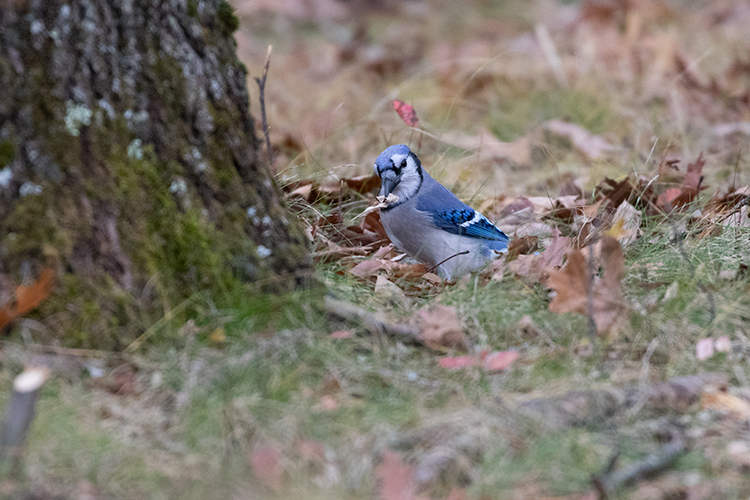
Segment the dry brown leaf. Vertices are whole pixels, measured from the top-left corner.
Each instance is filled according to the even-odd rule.
[[[702,170],[705,163],[702,152],[695,162],[688,164],[686,172],[680,183],[679,187],[675,188],[670,188],[658,196],[656,204],[666,212],[671,212],[671,211],[685,206],[691,203],[697,196],[699,192],[708,186],[702,185],[703,177]]]
[[[589,293],[591,293],[591,311],[598,333],[602,333],[616,330],[617,324],[624,314],[626,310],[621,281],[624,276],[624,254],[617,240],[611,237],[605,237],[602,241],[600,261],[603,269],[603,277],[593,279],[587,262],[580,250],[574,250],[569,253],[566,265],[560,271],[550,270],[547,286],[556,292],[549,306],[550,311],[558,313],[578,312],[585,315],[589,314]],[[590,292],[592,284],[594,289]]]
[[[558,229],[554,228],[552,231],[552,238],[547,248],[538,255],[520,255],[514,260],[508,263],[507,268],[516,276],[520,278],[526,283],[533,284],[543,279],[550,269],[554,269],[562,265],[566,253],[572,249],[571,244],[571,239],[567,237],[563,237]]]
[[[454,306],[436,305],[429,309],[419,311],[418,315],[421,319],[421,338],[428,347],[438,350],[443,350],[447,348],[466,349],[467,345],[467,339],[458,316],[457,310]]]
[[[407,307],[409,303],[409,300],[402,289],[394,283],[390,281],[384,276],[378,274],[376,281],[374,292],[375,296],[379,298],[399,305],[403,307]]]
[[[375,469],[375,473],[378,480],[379,500],[419,500],[417,493],[417,486],[414,478],[415,472],[414,467],[406,464],[402,461],[400,454],[387,449],[382,455],[381,462]]]
[[[252,452],[249,459],[253,474],[262,484],[274,491],[278,492],[281,488],[281,483],[284,471],[281,461],[281,452],[275,448],[270,446],[261,446]]]
[[[365,279],[375,276],[379,271],[392,269],[391,268],[397,264],[387,259],[370,258],[359,263],[348,271],[351,274],[360,278]]]
[[[535,252],[539,246],[538,242],[539,238],[537,236],[528,235],[511,239],[505,259],[508,262],[516,258],[520,255],[526,255]]]
[[[369,193],[380,186],[380,179],[377,175],[373,174],[372,175],[368,175],[351,178],[345,178],[340,181],[348,187],[358,193],[363,194]]]
[[[506,217],[522,210],[529,208],[533,209],[534,205],[528,198],[522,196],[517,198],[512,202],[504,207],[500,213],[500,217]]]
[[[2,330],[20,316],[36,308],[50,295],[54,282],[55,274],[52,269],[44,269],[40,274],[39,279],[35,282],[29,285],[22,285],[18,286],[15,292],[15,300],[0,306],[0,332]]]
[[[750,403],[738,397],[725,392],[704,392],[701,398],[701,408],[711,410],[728,413],[737,420],[743,421],[750,420]]]
[[[128,362],[113,369],[104,377],[98,378],[93,381],[94,386],[105,390],[112,394],[120,396],[129,396],[135,394],[136,390],[136,374],[134,366]]]
[[[552,120],[544,123],[543,127],[546,132],[567,139],[577,151],[590,160],[600,160],[619,149],[612,145],[600,136],[593,134],[578,124],[556,120]]]
[[[527,165],[531,163],[530,152],[530,143],[527,137],[523,137],[513,142],[508,143],[500,141],[488,130],[482,130],[478,135],[472,136],[458,132],[443,133],[442,140],[447,143],[460,148],[471,151],[476,152],[480,161],[507,162],[518,165]]]

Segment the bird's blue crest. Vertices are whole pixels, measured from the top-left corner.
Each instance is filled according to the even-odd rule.
[[[405,145],[400,144],[398,145],[394,145],[387,148],[377,157],[375,164],[383,167],[390,166],[391,158],[394,154],[408,155],[412,151]]]

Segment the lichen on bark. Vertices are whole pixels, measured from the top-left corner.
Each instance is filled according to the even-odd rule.
[[[241,282],[263,282],[275,290],[288,289],[310,269],[303,236],[295,221],[289,219],[272,176],[262,165],[260,146],[248,108],[245,67],[237,60],[232,35],[238,24],[227,2],[214,0],[31,0],[0,8],[0,130],[0,288],[6,295],[12,285],[33,277],[44,267],[53,267],[59,280],[53,297],[44,303],[39,314],[53,334],[71,344],[115,349],[130,341],[166,300],[174,302],[202,290],[225,290]]]

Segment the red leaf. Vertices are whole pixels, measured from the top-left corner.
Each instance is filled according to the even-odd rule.
[[[470,356],[462,355],[464,356],[448,357],[440,358],[439,363],[441,367],[453,370],[476,366],[480,364],[480,362],[478,358],[474,356]]]
[[[417,127],[419,121],[414,108],[411,106],[400,100],[396,99],[397,100],[393,100],[393,106],[396,111],[405,124],[411,127]]]
[[[353,330],[338,330],[331,333],[330,336],[333,339],[342,339],[349,338],[353,337]]]
[[[484,357],[483,364],[484,369],[489,372],[495,372],[502,371],[510,367],[511,364],[519,357],[519,353],[516,351],[495,351],[488,354]]]
[[[375,472],[379,482],[379,494],[380,500],[416,500],[416,485],[414,479],[414,468],[403,463],[400,454],[387,449],[383,454],[381,463],[377,467]]]
[[[283,469],[280,462],[281,456],[280,451],[270,447],[265,446],[257,449],[251,455],[250,460],[253,473],[258,480],[266,486],[277,492],[281,487],[281,482],[283,474]]]

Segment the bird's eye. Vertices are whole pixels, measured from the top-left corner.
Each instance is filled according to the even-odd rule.
[[[406,167],[407,163],[406,159],[403,159],[401,162],[400,167],[402,168]]]

